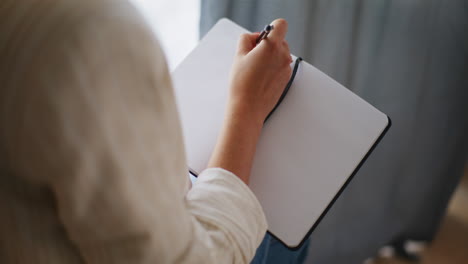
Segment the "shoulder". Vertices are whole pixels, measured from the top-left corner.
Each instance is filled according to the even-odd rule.
[[[98,66],[104,64],[109,71],[123,62],[132,61],[139,66],[150,62],[159,68],[165,66],[164,56],[158,42],[140,14],[133,5],[126,0],[58,0],[28,1],[4,0],[0,5],[0,56],[2,60],[0,70],[0,79],[5,78],[5,83],[12,83],[16,86],[24,80],[25,75],[30,76],[29,81],[35,81],[33,76],[44,77],[51,74],[57,78],[58,73],[65,73],[74,69],[79,63]],[[80,69],[87,70],[88,66]]]
[[[33,1],[1,0],[0,5],[0,54],[3,59],[10,59],[12,64],[23,56],[26,61],[43,54],[57,53],[64,45],[70,49],[107,43],[111,46],[128,45],[129,42],[138,39],[143,44],[150,41],[153,46],[158,46],[151,31],[140,14],[133,5],[126,0],[53,0]]]

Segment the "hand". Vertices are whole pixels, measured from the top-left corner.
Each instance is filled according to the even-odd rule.
[[[240,113],[246,118],[253,118],[255,123],[262,125],[266,117],[270,112],[278,101],[291,75],[290,63],[292,62],[288,45],[285,39],[287,28],[287,22],[283,19],[277,19],[272,22],[274,28],[266,38],[256,45],[256,40],[260,33],[242,34],[239,40],[238,47],[231,73],[230,90],[230,95],[228,103],[228,114],[235,114]]]
[[[275,28],[270,33],[267,39],[262,40],[257,47],[255,42],[259,33],[241,35],[231,74],[231,88],[225,120],[209,162],[208,167],[219,167],[231,171],[246,183],[248,183],[254,155],[258,139],[266,117],[278,101],[291,75],[291,69],[289,65],[292,61],[287,43],[284,39],[287,29],[287,22],[283,19],[277,19],[272,23]]]

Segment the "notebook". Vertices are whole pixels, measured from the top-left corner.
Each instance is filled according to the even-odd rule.
[[[390,126],[390,119],[383,113],[359,97],[307,62],[302,61],[287,95],[265,124],[258,143],[251,173],[249,186],[258,199],[265,213],[269,228],[268,232],[291,249],[299,248],[315,228],[361,165],[386,132]],[[248,31],[227,19],[221,19],[206,35],[199,44],[176,68],[172,74],[178,108],[181,119],[189,169],[195,174],[200,173],[207,165],[221,127],[229,88],[228,83],[230,70],[236,49],[239,35]]]

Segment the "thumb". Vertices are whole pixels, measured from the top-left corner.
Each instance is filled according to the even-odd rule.
[[[238,45],[238,51],[237,49],[238,54],[240,54],[244,55],[250,52],[256,45],[256,40],[260,34],[260,33],[256,32],[258,33],[246,33],[242,34],[239,38]]]

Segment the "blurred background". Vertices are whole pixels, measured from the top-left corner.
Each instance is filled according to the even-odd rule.
[[[201,4],[200,0],[130,0],[139,10],[145,17],[160,41],[165,52],[170,69],[173,70],[182,60],[196,45],[199,39],[199,25]]]
[[[420,254],[420,261],[413,261],[399,257],[390,257],[385,255],[385,250],[381,250],[381,256],[370,263],[381,264],[410,264],[414,263],[429,264],[463,264],[468,263],[468,253],[467,249],[468,245],[468,167],[467,167],[461,182],[457,188],[450,202],[446,213],[434,239]]]
[[[144,15],[162,43],[170,68],[174,69],[219,18],[227,17],[251,31],[259,31],[274,18],[283,17],[289,21],[288,41],[293,54],[299,55],[390,116],[393,122],[392,128],[312,235],[308,263],[468,263],[468,176],[462,177],[467,158],[468,138],[468,2],[464,0],[234,0],[131,0]]]

